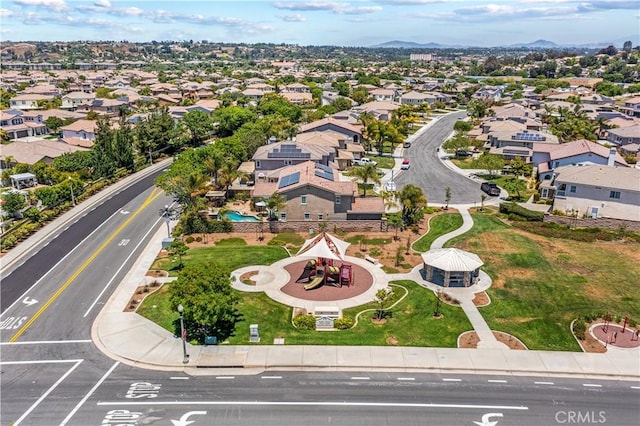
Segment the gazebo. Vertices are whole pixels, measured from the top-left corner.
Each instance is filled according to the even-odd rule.
[[[424,265],[425,279],[430,282],[445,287],[469,287],[475,283],[483,262],[477,255],[466,251],[454,248],[441,248],[430,250],[422,255]]]

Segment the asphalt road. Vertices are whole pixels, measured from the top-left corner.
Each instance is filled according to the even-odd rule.
[[[95,389],[82,371],[73,371],[74,380],[53,390],[44,402],[33,410],[22,424],[41,425],[64,424],[81,426],[102,424],[163,425],[186,426],[189,420],[194,425],[264,426],[295,425],[473,425],[485,419],[499,425],[542,425],[565,424],[570,417],[575,420],[579,414],[583,424],[605,423],[618,426],[637,425],[640,415],[638,404],[640,390],[625,382],[557,379],[550,381],[530,377],[460,376],[403,373],[397,374],[369,373],[300,373],[272,372],[256,376],[208,376],[194,377],[176,373],[144,371],[114,363]],[[3,422],[19,418],[40,391],[34,391],[23,374],[33,375],[32,367],[22,366],[4,374],[11,377],[11,382],[3,386]],[[42,386],[50,387],[75,364],[36,367]]]
[[[467,116],[465,111],[444,115],[413,142],[411,147],[404,150],[404,157],[410,159],[411,163],[410,169],[399,172],[395,180],[399,190],[408,183],[419,186],[427,196],[428,203],[445,204],[445,188],[449,187],[451,191],[451,197],[450,204],[467,204],[480,203],[482,194],[479,184],[451,170],[442,163],[438,157],[437,148],[452,134],[454,124],[459,118]]]
[[[3,276],[0,288],[0,312],[4,312],[20,296],[57,263],[71,248],[75,247],[93,231],[106,221],[120,208],[153,185],[153,180],[159,174],[155,173],[139,181],[118,193],[84,216],[66,230],[46,241],[38,253],[29,258],[21,265]],[[91,238],[96,239],[100,236],[95,235]]]

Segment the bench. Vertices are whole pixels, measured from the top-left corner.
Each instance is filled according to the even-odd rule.
[[[375,265],[378,265],[378,260],[368,255],[365,255],[364,259],[369,262]]]

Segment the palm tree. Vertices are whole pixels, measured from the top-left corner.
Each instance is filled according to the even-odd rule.
[[[284,196],[275,192],[267,199],[266,207],[268,214],[268,220],[273,221],[277,220],[277,212],[281,211],[286,206],[286,202]]]
[[[189,206],[193,204],[195,199],[205,185],[208,181],[208,177],[198,172],[193,172],[187,175],[180,175],[170,178],[169,186],[171,187],[171,193],[175,195],[179,200]]]
[[[226,192],[236,179],[241,179],[247,176],[247,173],[239,170],[232,163],[226,162],[218,171],[218,183]]]
[[[218,174],[219,169],[222,167],[226,160],[219,153],[215,153],[211,156],[207,157],[204,161],[204,165],[208,172],[211,177],[213,178],[214,184],[217,184]]]
[[[380,182],[380,178],[377,172],[377,168],[372,164],[367,164],[360,166],[355,166],[350,169],[348,175],[360,180],[363,182],[363,197],[366,197],[366,190],[368,182],[371,181],[377,184],[381,183]]]

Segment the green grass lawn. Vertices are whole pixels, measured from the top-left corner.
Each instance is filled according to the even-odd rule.
[[[393,168],[395,164],[395,160],[393,157],[389,156],[374,156],[369,158],[373,159],[372,160],[377,162],[377,166],[378,168],[387,169],[391,169]]]
[[[392,243],[392,237],[384,238],[367,238],[367,236],[362,234],[359,234],[343,239],[347,242],[354,244],[378,245],[386,245]]]
[[[441,305],[443,319],[433,319],[432,315],[436,299],[434,294],[411,281],[400,281],[394,283],[404,287],[409,291],[409,295],[391,310],[391,315],[385,324],[377,325],[370,320],[375,312],[365,312],[360,316],[358,325],[354,329],[331,332],[322,332],[298,330],[291,325],[292,309],[273,301],[262,293],[239,293],[242,300],[240,308],[244,318],[236,327],[236,335],[228,339],[231,344],[247,344],[249,340],[249,324],[259,324],[261,344],[272,344],[275,337],[284,337],[286,344],[325,345],[371,345],[388,346],[387,338],[395,338],[400,346],[456,347],[457,337],[463,332],[470,330],[471,326],[461,308]],[[353,317],[362,310],[371,308],[375,310],[376,304],[371,304],[344,310],[343,315]],[[400,294],[404,294],[403,288],[395,288]]]
[[[429,232],[423,236],[413,244],[413,249],[420,252],[425,252],[429,250],[434,240],[443,235],[459,228],[464,223],[461,215],[457,213],[446,213],[448,214],[443,214],[432,217],[429,222]]]
[[[234,245],[228,242],[233,239],[226,239],[222,245],[217,245],[213,247],[205,247],[190,249],[183,258],[183,262],[186,266],[190,263],[205,263],[214,265],[218,267],[223,268],[230,272],[241,267],[253,265],[268,265],[289,256],[285,249],[279,246],[247,246],[244,240],[236,241]],[[157,259],[151,269],[163,269],[169,271],[170,276],[177,276],[179,271],[177,270],[178,260],[173,258],[169,259]]]
[[[531,349],[580,351],[579,347],[570,332],[570,322],[578,316],[609,312],[614,316],[628,316],[636,321],[640,320],[640,300],[637,296],[637,284],[640,280],[640,271],[632,255],[640,250],[637,244],[590,243],[539,236],[515,230],[489,215],[473,214],[475,228],[447,244],[475,252],[485,263],[483,269],[493,278],[493,286],[487,291],[493,303],[479,310],[492,329],[512,333],[523,341]]]
[[[354,329],[330,332],[307,331],[295,329],[291,323],[292,308],[274,301],[263,293],[251,293],[237,292],[241,300],[238,307],[243,319],[236,325],[236,334],[229,339],[230,344],[249,344],[249,324],[258,324],[261,338],[260,344],[272,344],[275,338],[285,338],[285,344],[332,345],[366,345],[389,346],[388,339],[394,338],[399,346],[455,347],[460,334],[472,328],[461,308],[441,304],[442,319],[432,318],[436,299],[434,294],[411,281],[399,281],[394,283],[407,289],[410,294],[391,310],[386,323],[378,325],[371,321],[375,311],[366,312],[360,315],[358,324]],[[175,322],[179,315],[170,309],[165,285],[162,289],[146,298],[137,312],[175,334]],[[362,310],[376,308],[376,303],[345,310],[343,315],[353,317]],[[393,287],[401,296],[406,291],[400,287]]]

